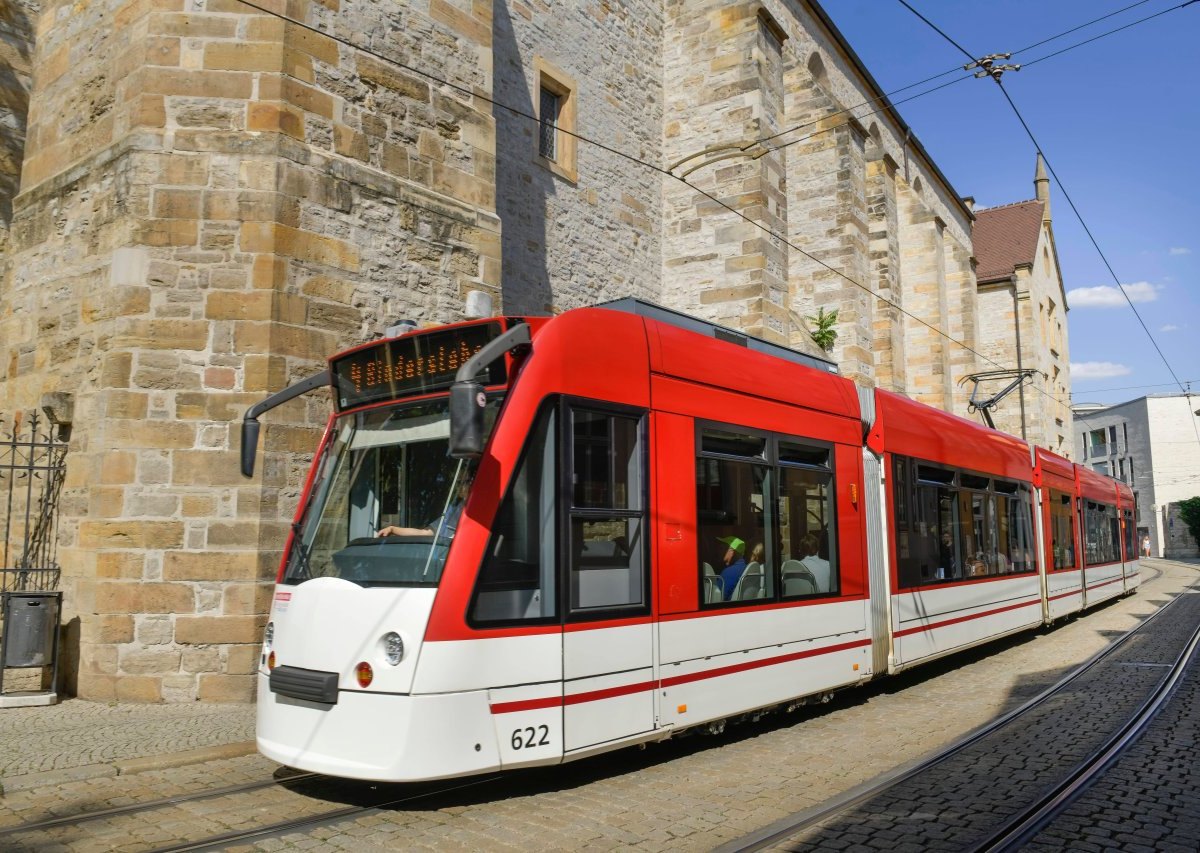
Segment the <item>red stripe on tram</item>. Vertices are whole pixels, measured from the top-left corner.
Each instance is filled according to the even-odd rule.
[[[869,646],[872,641],[865,639],[831,646],[797,652],[756,661],[741,663],[690,674],[663,679],[658,682],[649,681],[569,695],[565,697],[557,696],[491,704],[492,715],[542,709],[590,702],[652,690],[658,687],[668,687],[785,663],[830,653]]]
[[[905,629],[896,632],[894,636],[899,637],[930,631],[939,628],[1022,608],[1040,604],[1040,598],[1032,601],[1017,604],[939,622]]]

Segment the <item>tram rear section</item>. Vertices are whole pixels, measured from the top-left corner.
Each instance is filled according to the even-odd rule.
[[[1035,456],[1018,440],[884,392],[856,389],[821,361],[628,300],[609,308],[580,309],[549,320],[505,318],[407,335],[333,357],[327,377],[337,404],[309,479],[279,576],[259,674],[259,746],[265,755],[288,765],[335,775],[390,781],[432,779],[561,762],[799,703],[1075,612],[1132,589],[1138,573],[1118,485],[1055,458]]]

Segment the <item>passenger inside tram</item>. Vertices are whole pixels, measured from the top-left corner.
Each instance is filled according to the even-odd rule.
[[[803,556],[800,562],[814,577],[817,592],[831,591],[830,578],[830,564],[828,560],[820,556],[820,539],[817,534],[811,532],[804,535],[800,543],[800,550]]]
[[[746,569],[747,563],[744,558],[745,548],[745,541],[735,536],[729,536],[717,539],[719,542],[727,546],[723,559],[724,568],[719,572],[724,600],[730,600],[734,590]]]

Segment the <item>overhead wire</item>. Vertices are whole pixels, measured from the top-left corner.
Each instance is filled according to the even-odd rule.
[[[1021,112],[1005,88],[999,74],[992,74],[993,79],[1052,176],[1106,268],[1176,384],[1191,399],[1190,390],[1183,385],[1119,279],[1091,230]],[[976,60],[965,48],[918,11],[905,0],[897,0],[901,4],[971,60]],[[1155,15],[1147,17],[1143,21],[1158,17],[1167,12],[1180,10],[1197,2],[1197,0],[1188,0]],[[1193,420],[1197,443],[1200,444],[1200,429]]]
[[[810,253],[760,222],[748,216],[702,188],[664,168],[580,134],[560,127],[558,130],[585,144],[591,145],[626,160],[678,181],[824,268],[894,308],[904,315],[954,344],[970,352],[988,364],[1004,369],[1002,365],[955,338],[876,291],[852,278],[840,270]],[[309,31],[440,84],[538,124],[540,120],[534,115],[405,63],[391,58],[335,35],[260,5],[252,0],[238,0],[241,4]]]
[[[983,361],[999,368],[1003,366],[888,298],[813,255],[685,178],[676,175],[669,170],[599,141],[559,126],[558,131],[579,141],[678,181],[819,265],[888,305],[941,337],[971,353]],[[238,0],[241,4],[267,15],[283,20],[293,25],[410,72],[469,97],[488,103],[513,115],[540,124],[537,116],[404,62],[385,55],[330,32],[325,31],[249,0]],[[1046,43],[1095,22],[1119,13],[1123,8],[1037,43],[1031,47]],[[915,95],[897,103],[907,102],[973,76],[969,75]],[[952,73],[957,68],[893,91],[893,94]],[[1069,405],[1069,401],[1062,400],[1034,386],[1041,393],[1058,404]],[[1149,0],[1142,0],[1124,8],[1132,8]],[[883,95],[858,106],[888,97]],[[780,133],[793,132],[799,126]],[[827,120],[833,113],[818,120]],[[842,124],[821,131],[835,129]],[[1187,5],[1197,0],[1188,0]]]
[[[795,125],[765,137],[761,137],[743,146],[743,150],[768,143],[780,137],[830,119],[842,114],[849,114],[858,120],[889,109],[963,80],[974,79],[974,74],[969,74],[900,101],[886,102],[883,107],[859,116],[854,116],[853,112],[861,107],[887,100],[892,96],[956,72],[967,70],[962,66],[956,66],[948,70],[866,100],[856,105],[826,114],[817,119]],[[1138,1],[1011,52],[1013,56],[1043,45],[1147,3],[1152,0],[1138,0]],[[1089,42],[1083,42],[1025,64],[1030,65],[1071,50]],[[815,135],[811,134],[801,139],[775,146],[769,150],[779,150]],[[846,126],[848,122],[834,127]]]

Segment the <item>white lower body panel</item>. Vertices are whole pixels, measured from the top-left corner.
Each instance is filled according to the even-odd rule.
[[[342,777],[383,781],[416,781],[461,776],[498,769],[501,763],[496,741],[496,731],[486,691],[418,696],[339,691],[337,704],[325,705],[272,694],[265,672],[258,675],[257,744],[262,755],[290,767]]]
[[[1125,590],[1122,563],[1114,563],[1093,567],[1085,567],[1084,576],[1086,587],[1086,604],[1089,608],[1097,604],[1123,594]]]
[[[901,593],[893,597],[893,611],[895,638],[894,671],[1011,633],[1042,624],[1040,578],[1036,575],[1025,575],[1020,577],[999,579],[982,583],[967,583]]]
[[[1052,621],[1077,612],[1083,609],[1082,571],[1077,570],[1050,573],[1047,583],[1049,616]]]

